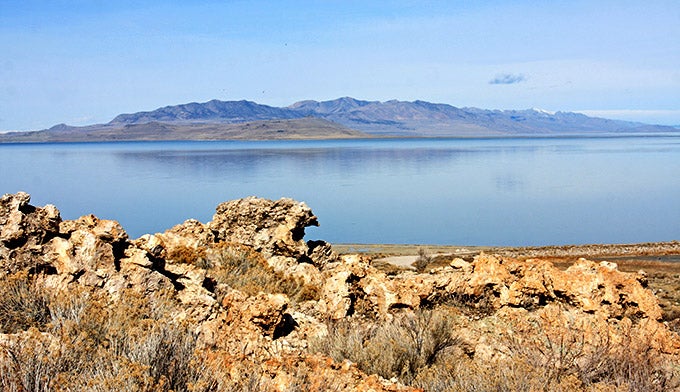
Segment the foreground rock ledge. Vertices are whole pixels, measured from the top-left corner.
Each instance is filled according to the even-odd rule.
[[[275,390],[285,390],[295,383],[295,368],[306,367],[317,377],[339,380],[340,390],[410,391],[410,387],[372,375],[367,375],[350,363],[339,363],[309,351],[309,341],[328,335],[328,320],[391,320],[407,311],[444,305],[460,308],[456,334],[463,341],[470,359],[478,361],[501,361],[509,350],[506,337],[541,323],[568,320],[573,325],[584,325],[585,341],[604,329],[617,340],[621,330],[634,331],[654,351],[677,360],[680,353],[680,338],[661,321],[662,312],[654,295],[645,286],[645,275],[619,272],[615,264],[581,259],[563,272],[541,259],[517,260],[484,253],[471,261],[456,259],[447,267],[424,273],[408,271],[388,275],[372,266],[370,258],[359,255],[337,256],[326,241],[304,241],[304,228],[318,224],[313,212],[304,204],[287,198],[274,201],[251,197],[219,204],[211,222],[186,221],[162,233],[130,239],[119,223],[90,215],[74,220],[62,220],[56,206],[30,206],[30,195],[21,192],[0,198],[0,279],[17,273],[30,273],[43,288],[65,292],[82,290],[106,297],[111,305],[120,300],[122,293],[130,290],[150,298],[168,292],[179,304],[171,319],[192,325],[199,349],[228,353],[233,361],[259,364],[267,370]],[[271,292],[254,295],[217,283],[206,260],[226,249],[245,249],[256,254],[268,268],[303,285],[317,296],[293,302],[286,294]],[[34,336],[35,331],[28,330],[0,335],[0,344],[11,346]]]

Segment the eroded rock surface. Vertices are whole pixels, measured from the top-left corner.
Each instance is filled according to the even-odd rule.
[[[42,246],[49,241],[59,233],[59,226],[61,219],[59,212],[54,205],[37,208],[29,204],[31,196],[26,193],[20,192],[16,194],[8,194],[0,197],[0,267],[5,271],[13,271],[28,267],[35,266],[34,258],[43,252]]]
[[[240,243],[251,245],[266,257],[270,257],[276,255],[297,258],[305,257],[309,249],[303,239],[306,227],[318,225],[317,217],[313,215],[311,209],[304,204],[285,198],[275,201],[252,197],[218,204],[213,220],[207,225],[215,232],[219,241]]]
[[[619,272],[615,264],[604,262],[599,263],[581,259],[565,271],[559,270],[548,261],[538,260],[519,261],[486,254],[481,254],[470,263],[458,258],[450,266],[427,274],[405,272],[393,278],[371,267],[368,259],[357,256],[344,256],[324,271],[326,277],[321,304],[331,317],[338,319],[352,313],[356,302],[378,316],[389,314],[390,310],[398,308],[416,308],[438,302],[453,301],[463,301],[476,305],[482,305],[494,311],[504,307],[532,309],[551,303],[559,303],[580,309],[587,313],[597,313],[609,318],[619,318],[629,316],[660,320],[662,312],[654,295],[642,285],[643,275]]]
[[[390,276],[373,267],[369,257],[358,255],[337,256],[325,241],[304,241],[304,228],[318,223],[308,206],[290,199],[274,201],[251,197],[219,204],[211,223],[189,220],[164,232],[131,240],[119,223],[89,215],[63,222],[55,206],[33,207],[26,192],[0,198],[0,278],[23,271],[38,276],[42,285],[53,290],[81,290],[103,296],[113,303],[128,289],[147,299],[169,293],[180,309],[172,315],[173,321],[192,324],[198,348],[228,356],[234,363],[261,365],[280,391],[295,384],[295,369],[304,368],[324,379],[309,381],[312,386],[336,377],[336,390],[409,390],[401,384],[361,373],[354,364],[340,363],[307,351],[310,341],[329,334],[328,320],[367,319],[390,320],[404,311],[441,306],[454,307],[461,316],[457,332],[470,358],[489,361],[504,357],[508,342],[499,338],[533,326],[559,324],[566,320],[582,329],[587,339],[606,329],[617,340],[623,330],[645,335],[649,345],[661,353],[678,357],[680,353],[680,338],[660,321],[662,313],[655,296],[645,287],[645,275],[619,272],[615,264],[580,259],[564,272],[543,259],[520,260],[482,253],[471,261],[456,259],[449,266],[425,273],[407,271]],[[248,257],[316,294],[296,302],[281,292],[262,292],[250,294],[220,282],[220,257]],[[12,335],[0,335],[0,344],[10,345],[36,334],[35,330]],[[45,331],[39,335],[45,341],[52,339]],[[222,377],[242,377],[233,372]]]

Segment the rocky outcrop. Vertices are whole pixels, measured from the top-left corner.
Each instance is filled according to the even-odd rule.
[[[213,220],[208,225],[216,234],[218,241],[245,243],[253,245],[256,250],[262,252],[265,257],[276,255],[294,257],[300,257],[305,254],[308,249],[303,239],[305,232],[305,227],[318,225],[317,219],[306,205],[290,199],[281,199],[277,201],[273,201],[252,197],[218,204]]]
[[[504,306],[529,308],[555,302],[579,308],[588,313],[599,313],[611,318],[630,316],[659,319],[662,314],[652,293],[644,288],[644,276],[619,272],[615,264],[581,259],[563,272],[547,261],[532,259],[519,261],[515,259],[483,254],[469,262],[456,258],[450,266],[428,274],[404,273],[392,278],[370,266],[370,260],[357,255],[338,258],[327,243],[320,241],[304,242],[304,228],[319,223],[307,205],[288,199],[273,201],[252,197],[220,204],[211,222],[204,224],[195,220],[189,220],[162,233],[130,240],[118,222],[100,219],[90,215],[71,221],[62,221],[55,206],[35,207],[29,204],[30,196],[25,193],[3,196],[0,200],[0,265],[6,274],[26,267],[47,271],[60,277],[53,280],[56,286],[76,282],[88,286],[105,288],[112,293],[127,285],[147,293],[169,285],[191,293],[189,303],[202,296],[210,298],[212,293],[204,287],[205,271],[199,262],[220,243],[245,245],[259,253],[273,269],[321,287],[322,296],[318,308],[332,318],[341,318],[353,313],[358,303],[366,310],[383,317],[393,309],[412,308],[458,296],[474,302],[484,298],[494,310]]]
[[[54,205],[37,208],[29,204],[30,196],[26,193],[21,192],[11,195],[5,195],[0,198],[0,268],[5,271],[13,271],[34,266],[35,255],[40,255],[43,251],[43,245],[49,241],[59,233],[59,226],[61,219],[59,212]]]
[[[171,322],[193,324],[197,335],[196,346],[225,358],[243,357],[243,362],[262,366],[262,372],[275,374],[276,383],[261,384],[284,391],[297,382],[294,376],[297,367],[304,366],[311,373],[344,380],[343,390],[358,390],[367,384],[375,391],[409,390],[402,386],[363,374],[354,366],[340,366],[329,360],[302,356],[309,334],[321,334],[326,328],[321,321],[297,310],[289,309],[291,303],[285,294],[266,293],[250,296],[238,290],[215,283],[209,276],[211,258],[230,246],[237,246],[257,253],[264,263],[308,283],[321,284],[323,279],[318,268],[336,257],[328,244],[319,241],[308,244],[303,241],[304,227],[316,223],[316,218],[306,205],[285,198],[276,202],[254,198],[220,204],[212,222],[204,224],[192,219],[161,233],[131,240],[118,223],[88,215],[75,220],[62,220],[55,206],[31,207],[29,194],[3,195],[0,205],[0,279],[26,273],[34,275],[40,285],[49,291],[88,293],[85,298],[104,298],[114,308],[123,294],[131,290],[144,298],[157,298],[159,303],[170,292],[170,301],[179,305],[173,312]],[[0,347],[20,350],[30,342],[36,342],[48,359],[61,356],[61,338],[50,333],[30,329],[16,334],[0,334]],[[223,375],[238,386],[240,375]],[[318,312],[307,305],[308,314]],[[44,341],[55,342],[46,347]],[[276,364],[283,360],[286,366]]]
[[[340,320],[392,320],[407,311],[444,306],[457,316],[457,335],[469,358],[491,362],[504,357],[510,348],[508,341],[522,331],[567,323],[584,334],[583,341],[595,342],[604,330],[613,341],[623,342],[624,330],[644,337],[646,344],[663,355],[680,356],[680,338],[661,322],[661,310],[653,293],[645,287],[645,275],[620,272],[615,264],[581,259],[565,270],[558,269],[548,261],[537,259],[522,260],[483,253],[470,261],[455,259],[448,266],[424,273],[409,271],[388,275],[374,267],[370,258],[359,255],[337,256],[324,241],[304,241],[304,228],[318,223],[308,206],[289,199],[273,201],[253,197],[219,204],[211,223],[189,220],[164,232],[132,240],[117,222],[88,215],[75,220],[62,220],[55,206],[36,207],[29,204],[29,194],[19,193],[0,198],[0,280],[22,273],[35,277],[36,284],[58,293],[76,292],[103,298],[112,307],[129,292],[146,299],[169,298],[172,323],[188,325],[195,335],[195,346],[214,359],[212,371],[232,380],[240,380],[240,367],[257,366],[274,390],[285,390],[295,384],[296,374],[304,368],[311,386],[333,377],[339,382],[335,390],[409,390],[401,384],[362,373],[354,364],[336,362],[308,351],[310,342],[330,334],[329,326]],[[293,283],[315,294],[293,299],[277,286],[267,292],[234,287],[219,274],[238,274],[242,265],[233,270],[224,269],[228,261],[241,258],[281,278],[280,285]],[[43,341],[56,341],[57,335],[29,330],[15,334],[0,334],[0,346],[9,347],[36,335]],[[258,282],[242,282],[244,287]]]
[[[390,310],[404,308],[414,309],[426,304],[446,302],[465,302],[473,306],[485,306],[490,312],[505,307],[531,309],[551,303],[558,303],[577,308],[587,313],[597,313],[609,318],[620,318],[626,316],[659,320],[662,314],[654,295],[643,286],[644,275],[619,272],[615,263],[602,262],[598,263],[581,259],[565,271],[559,270],[548,261],[538,260],[519,261],[492,255],[482,254],[469,263],[459,258],[451,262],[451,266],[426,274],[407,272],[392,278],[372,267],[367,259],[356,256],[345,256],[324,271],[326,277],[322,292],[321,306],[331,317],[339,319],[353,313],[358,303],[368,311],[380,317],[388,314]]]

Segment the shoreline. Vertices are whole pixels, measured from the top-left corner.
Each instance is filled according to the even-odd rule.
[[[560,258],[567,257],[594,257],[657,256],[680,255],[680,241],[672,241],[635,243],[629,244],[593,244],[571,245],[523,246],[482,246],[448,245],[402,244],[357,244],[339,243],[331,245],[339,253],[360,253],[372,255],[387,255],[396,256],[417,255],[420,249],[424,249],[427,253],[447,253],[457,255],[479,254],[480,252],[493,253],[513,257],[556,257]]]
[[[376,261],[386,262],[397,266],[410,268],[413,262],[417,261],[421,249],[426,254],[433,257],[444,256],[449,259],[457,258],[470,259],[482,253],[490,253],[522,260],[537,258],[549,259],[557,266],[566,267],[578,258],[597,259],[601,261],[610,261],[622,264],[622,268],[627,270],[655,264],[676,263],[680,266],[680,241],[669,241],[667,242],[651,242],[632,244],[602,244],[562,245],[527,247],[462,246],[450,245],[385,244],[332,244],[333,249],[339,254],[358,253],[368,255]]]
[[[599,133],[568,133],[564,132],[540,134],[483,134],[433,135],[422,134],[410,135],[371,133],[366,133],[362,135],[320,135],[308,136],[295,134],[273,137],[256,136],[202,137],[201,135],[188,138],[184,136],[167,138],[121,136],[106,138],[83,138],[79,136],[74,138],[59,136],[59,138],[49,140],[45,137],[32,135],[38,132],[44,132],[48,130],[39,130],[37,131],[14,131],[0,132],[0,145],[44,144],[109,143],[152,142],[200,142],[243,141],[253,142],[264,141],[325,141],[348,140],[391,140],[395,139],[430,140],[448,139],[457,140],[492,139],[604,139],[650,137],[680,137],[680,131],[658,132],[621,132],[609,133],[605,132]]]

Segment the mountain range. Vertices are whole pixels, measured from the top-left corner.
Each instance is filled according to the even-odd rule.
[[[459,108],[446,104],[432,103],[418,100],[411,102],[392,100],[384,102],[359,100],[347,97],[322,102],[310,100],[297,102],[287,107],[275,107],[248,101],[225,101],[213,100],[203,103],[191,103],[163,107],[156,110],[117,115],[110,123],[76,127],[60,124],[46,130],[30,132],[17,132],[0,135],[0,142],[37,141],[166,140],[275,139],[348,138],[386,136],[431,137],[519,136],[586,135],[677,132],[678,128],[592,117],[572,112],[549,112],[537,109],[519,110],[489,110],[474,108]]]

